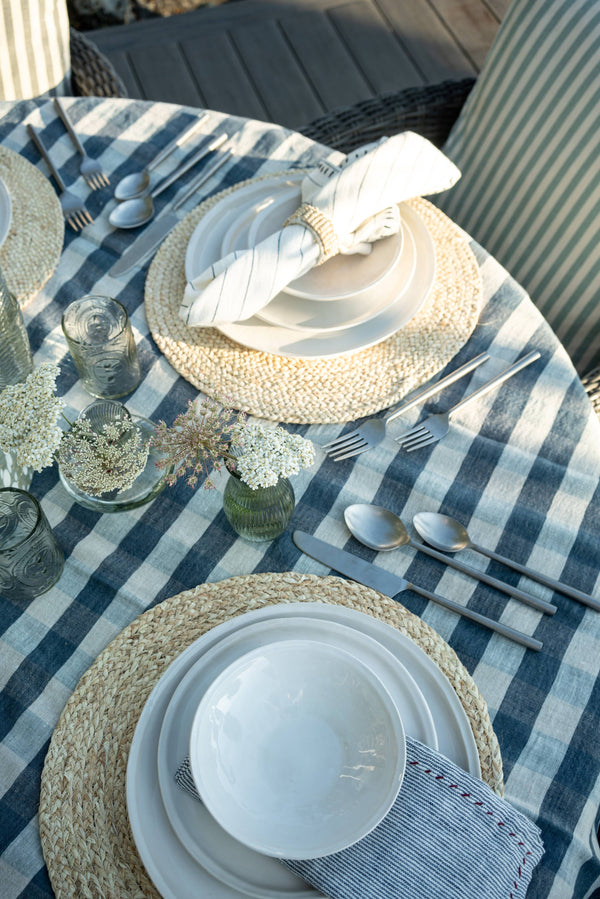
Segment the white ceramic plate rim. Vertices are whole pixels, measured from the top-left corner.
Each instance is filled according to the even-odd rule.
[[[162,724],[158,744],[158,779],[165,808],[173,829],[190,854],[212,874],[235,888],[257,897],[302,896],[311,896],[315,893],[278,862],[242,846],[222,829],[202,804],[186,796],[174,781],[173,773],[186,754],[194,711],[205,691],[204,684],[209,683],[227,664],[246,652],[265,643],[288,639],[293,636],[318,639],[351,648],[355,656],[373,669],[387,688],[399,709],[407,734],[434,748],[438,746],[437,734],[431,713],[420,689],[405,667],[392,653],[371,637],[345,624],[312,618],[271,619],[250,624],[223,638],[196,661],[179,682],[168,705]]]
[[[346,354],[370,347],[386,339],[401,328],[419,312],[427,298],[435,279],[435,249],[431,236],[419,215],[409,205],[401,204],[402,221],[410,231],[415,241],[417,258],[414,274],[407,288],[403,289],[399,302],[394,302],[373,318],[350,327],[333,331],[314,332],[308,335],[295,330],[272,326],[264,323],[256,316],[242,322],[220,324],[217,329],[226,336],[238,343],[252,349],[284,357],[304,359],[327,358]],[[415,301],[406,309],[402,301],[407,291],[415,295]]]
[[[9,232],[12,219],[12,204],[9,192],[3,180],[0,178],[0,247],[2,246]]]
[[[221,672],[209,686],[195,713],[190,734],[189,756],[191,772],[199,793],[211,813],[231,835],[257,851],[277,858],[312,859],[342,851],[367,836],[389,812],[397,797],[404,777],[406,761],[406,734],[398,708],[386,686],[372,668],[356,658],[346,647],[320,640],[317,636],[306,638],[295,637],[262,645],[241,655]],[[346,716],[338,721],[338,740],[351,746],[349,757],[354,763],[360,756],[354,747],[364,735],[369,746],[381,734],[388,749],[381,755],[374,781],[364,778],[358,792],[351,787],[347,777],[341,777],[337,766],[333,769],[344,796],[345,814],[338,814],[326,824],[328,805],[319,806],[322,821],[304,811],[304,820],[290,817],[288,804],[281,800],[272,807],[277,819],[263,827],[264,843],[257,837],[254,827],[261,814],[252,790],[252,808],[244,810],[244,802],[229,802],[229,789],[218,776],[212,776],[224,758],[218,748],[221,735],[236,751],[231,758],[242,781],[251,777],[250,771],[244,771],[244,741],[230,736],[227,725],[211,724],[214,707],[233,700],[236,707],[236,719],[244,729],[251,726],[252,710],[251,688],[273,690],[274,701],[282,707],[289,694],[278,689],[278,674],[288,687],[298,676],[309,693],[318,693],[319,717],[331,721],[337,712],[330,700],[348,701],[348,694],[332,679],[329,691],[322,682],[315,692],[315,670],[326,678],[336,670],[357,694],[362,694],[367,714],[356,713],[356,707],[349,701]],[[263,702],[254,708],[266,729],[273,723],[273,705]],[[347,802],[355,803],[358,795],[363,816],[358,820],[348,812]],[[242,680],[244,693],[247,704],[234,700]],[[311,752],[308,738],[303,734],[303,752]],[[271,786],[272,780],[265,778],[264,785]],[[266,746],[262,733],[260,746]],[[309,718],[304,708],[304,723]]]
[[[465,711],[449,681],[424,651],[394,628],[364,613],[336,605],[317,603],[284,603],[264,607],[233,618],[213,628],[192,644],[174,660],[155,686],[142,710],[131,745],[127,769],[126,796],[131,829],[141,859],[150,877],[165,899],[197,899],[199,894],[205,899],[239,899],[243,894],[213,877],[188,853],[171,828],[160,794],[157,767],[157,750],[161,724],[169,702],[179,681],[196,659],[226,635],[256,621],[291,616],[322,618],[347,624],[375,638],[402,660],[422,691],[436,723],[440,752],[477,777],[481,776],[477,747]]]

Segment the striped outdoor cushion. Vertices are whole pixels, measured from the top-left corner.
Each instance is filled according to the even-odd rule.
[[[0,0],[0,100],[26,99],[46,95],[66,95],[71,92],[70,81],[69,21],[65,0]]]
[[[493,254],[528,292],[567,349],[580,372],[600,363],[600,0],[513,0],[476,84],[443,149],[462,171],[462,177],[454,188],[436,200],[442,209]]]

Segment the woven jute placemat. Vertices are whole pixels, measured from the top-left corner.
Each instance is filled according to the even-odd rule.
[[[150,329],[158,346],[177,372],[205,393],[226,399],[227,403],[259,417],[293,423],[321,423],[349,421],[390,407],[445,366],[464,344],[477,324],[482,296],[481,277],[477,262],[463,235],[447,217],[426,200],[420,198],[409,201],[425,223],[435,243],[436,263],[435,283],[424,306],[407,325],[387,339],[367,349],[327,359],[294,359],[245,348],[211,328],[192,328],[185,325],[178,313],[185,287],[184,261],[188,242],[199,220],[223,197],[250,182],[243,182],[214,196],[195,208],[178,224],[158,251],[148,272],[145,289],[145,307]]]
[[[50,278],[58,265],[64,241],[64,219],[58,197],[48,179],[33,165],[17,153],[0,146],[0,177],[4,182],[11,197],[12,211],[10,230],[0,250],[0,266],[4,272],[9,289],[18,299],[22,308],[28,304]]]
[[[500,752],[483,697],[455,653],[429,626],[398,603],[369,588],[332,576],[322,577],[292,573],[267,573],[230,578],[215,584],[205,584],[179,594],[150,609],[122,631],[85,673],[66,705],[52,737],[42,776],[39,821],[43,852],[57,899],[72,899],[77,896],[128,899],[135,897],[159,897],[138,856],[129,826],[126,802],[126,764],[135,728],[149,694],[170,663],[194,641],[211,628],[235,616],[276,603],[319,602],[337,604],[369,614],[398,629],[423,649],[446,675],[458,695],[471,724],[481,763],[482,777],[496,793],[503,794],[503,778]]]

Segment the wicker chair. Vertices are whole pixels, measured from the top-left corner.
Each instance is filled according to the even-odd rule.
[[[414,131],[428,138],[438,147],[442,147],[470,91],[475,83],[475,79],[470,78],[459,81],[448,81],[435,85],[406,89],[396,92],[391,92],[345,107],[341,107],[311,122],[299,130],[304,135],[327,146],[347,153],[364,144],[406,130]],[[600,368],[596,368],[581,378],[596,413],[600,416]]]
[[[124,84],[107,58],[103,56],[93,43],[79,32],[72,28],[70,30],[71,76],[73,91],[76,96],[121,97],[127,97],[127,92]]]

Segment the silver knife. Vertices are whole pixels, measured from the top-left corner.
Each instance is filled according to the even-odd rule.
[[[162,211],[160,215],[133,243],[109,271],[109,276],[118,277],[128,272],[160,245],[165,238],[180,220],[180,216],[176,214],[182,205],[228,160],[233,152],[229,149],[198,175],[180,195]]]
[[[477,612],[411,583],[400,576],[380,568],[352,554],[331,545],[302,531],[296,530],[292,534],[294,543],[303,552],[332,569],[358,582],[374,589],[392,598],[398,593],[407,590],[411,590],[445,608],[486,627],[532,650],[539,651],[543,646],[542,642],[494,619],[489,618]]]

